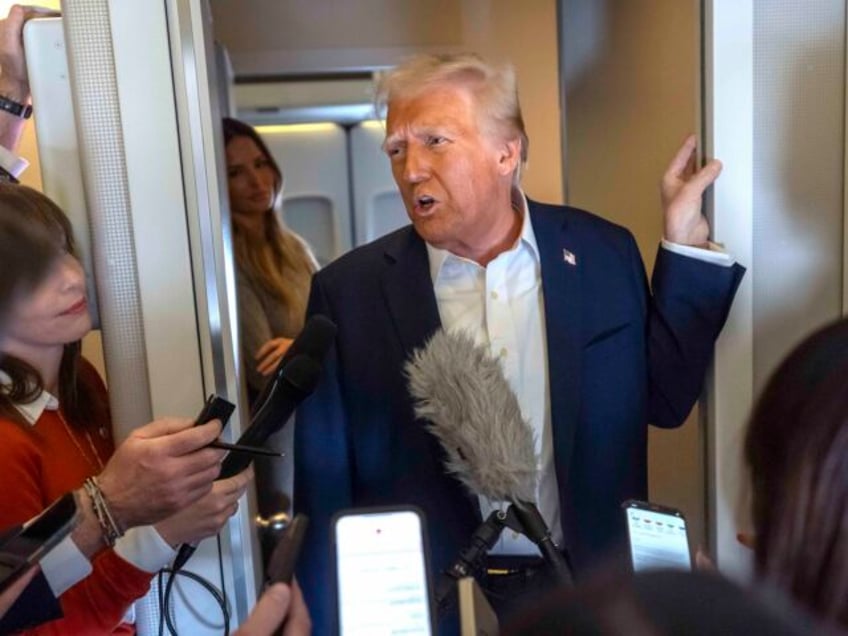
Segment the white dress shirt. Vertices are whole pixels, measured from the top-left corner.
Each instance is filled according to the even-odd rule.
[[[536,493],[538,507],[552,533],[554,540],[561,544],[562,537],[557,482],[554,470],[543,296],[539,253],[523,194],[516,190],[513,204],[522,216],[521,234],[513,247],[499,255],[484,268],[473,261],[427,245],[431,275],[442,326],[449,331],[465,331],[479,344],[486,346],[494,357],[499,358],[506,378],[516,395],[522,414],[533,430],[539,475]],[[491,552],[498,554],[540,554],[535,545],[524,536],[507,529]],[[484,520],[493,510],[504,508],[506,504],[489,500],[480,496],[480,507]]]
[[[19,179],[21,175],[29,166],[29,162],[12,151],[0,145],[0,168],[14,178]]]
[[[483,267],[475,262],[427,244],[430,271],[442,327],[448,331],[465,331],[479,344],[486,346],[494,357],[499,358],[506,378],[516,395],[523,416],[533,430],[538,471],[536,503],[556,543],[562,546],[559,497],[553,451],[544,305],[539,252],[524,194],[517,189],[513,191],[513,207],[522,218],[521,232],[515,244]],[[507,555],[539,555],[537,547],[527,537],[506,529],[491,553]],[[675,244],[663,240],[663,248],[690,257],[725,266],[731,266],[734,260],[716,245],[709,250]],[[480,508],[484,519],[495,509],[505,508],[506,504],[489,500],[480,496]]]

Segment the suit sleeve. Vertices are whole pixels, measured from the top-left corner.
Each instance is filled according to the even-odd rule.
[[[63,618],[42,625],[24,633],[33,636],[58,636],[63,634],[110,633],[121,623],[123,617],[133,602],[147,593],[153,575],[137,568],[120,557],[112,549],[101,552],[93,561],[93,574],[71,588],[60,597]]]
[[[684,422],[701,393],[708,368],[712,359],[715,342],[725,323],[734,297],[745,271],[739,264],[726,268],[659,248],[651,283],[652,295],[647,296],[649,304],[647,330],[649,369],[649,422],[663,428],[677,427]],[[631,257],[644,274],[637,248],[631,236]]]
[[[27,586],[5,614],[0,619],[0,634],[12,633],[62,616],[59,602],[55,597],[43,573],[39,572]]]
[[[313,620],[314,634],[335,633],[336,599],[334,574],[331,570],[332,564],[331,520],[336,511],[352,506],[351,454],[340,379],[339,338],[340,328],[336,343],[325,360],[321,378],[315,393],[297,410],[295,434],[295,452],[294,507],[296,512],[306,514],[311,521],[299,561],[297,575]],[[306,318],[318,314],[324,315],[338,324],[338,319],[321,283],[321,278],[318,274],[313,280]]]

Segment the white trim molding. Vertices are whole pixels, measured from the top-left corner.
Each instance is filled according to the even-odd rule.
[[[707,203],[715,241],[721,243],[748,270],[738,292],[726,325],[716,345],[714,365],[708,380],[708,395],[706,404],[707,444],[708,531],[711,552],[721,570],[734,577],[748,577],[750,570],[750,553],[738,544],[735,534],[746,526],[747,504],[745,498],[747,479],[742,466],[742,440],[753,397],[753,115],[753,27],[753,0],[704,0],[704,67],[703,106],[705,155],[722,159],[724,169]]]

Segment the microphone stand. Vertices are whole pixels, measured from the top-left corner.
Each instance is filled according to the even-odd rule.
[[[529,539],[535,543],[541,552],[544,559],[550,567],[558,584],[573,586],[573,579],[571,567],[563,554],[554,543],[549,530],[537,507],[533,503],[523,502],[518,502],[510,506],[522,527],[522,531]]]
[[[523,528],[514,510],[515,506],[510,505],[506,511],[496,510],[490,513],[488,517],[477,529],[472,536],[470,544],[462,550],[453,564],[442,573],[436,586],[435,596],[438,612],[442,613],[451,607],[456,596],[450,593],[455,589],[458,580],[468,576],[476,576],[482,568],[488,551],[495,545],[504,529],[508,527],[517,532],[523,532]]]
[[[508,505],[506,511],[494,510],[473,534],[469,545],[461,551],[454,563],[442,573],[436,586],[435,595],[438,612],[442,613],[451,607],[455,597],[451,594],[459,579],[469,576],[476,576],[482,570],[486,556],[497,541],[505,528],[524,534],[536,544],[553,573],[556,582],[561,585],[574,585],[570,565],[555,544],[547,527],[536,506],[525,501]]]

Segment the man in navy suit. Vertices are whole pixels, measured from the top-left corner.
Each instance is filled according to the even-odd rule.
[[[646,496],[647,424],[671,428],[682,424],[699,394],[712,349],[744,270],[708,244],[709,227],[701,212],[701,195],[721,171],[718,161],[694,171],[695,141],[687,138],[663,179],[664,235],[650,291],[636,243],[628,231],[582,210],[530,202],[519,189],[520,170],[527,157],[527,141],[512,70],[493,68],[475,56],[419,56],[390,72],[381,83],[380,96],[388,107],[384,148],[412,224],[340,258],[315,276],[307,314],[327,314],[340,328],[317,393],[299,410],[295,439],[295,508],[311,517],[312,524],[299,575],[319,633],[331,633],[335,599],[330,562],[330,519],[337,510],[355,506],[413,504],[425,511],[434,573],[451,563],[487,513],[501,504],[475,497],[444,471],[439,443],[415,417],[403,370],[404,362],[438,329],[465,330],[499,358],[525,418],[534,429],[539,469],[537,500],[555,540],[569,552],[578,574],[624,540],[622,501]],[[526,563],[539,553],[525,538],[506,533],[493,552],[492,563]]]

